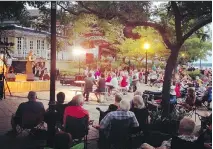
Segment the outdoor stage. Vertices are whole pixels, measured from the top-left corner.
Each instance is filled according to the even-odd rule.
[[[9,88],[12,94],[13,93],[28,92],[32,90],[33,91],[49,91],[50,89],[50,81],[34,80],[36,81],[26,81],[26,75],[24,74],[19,74],[21,75],[16,75],[16,81],[12,82],[7,81],[7,84],[5,82],[5,90],[7,94],[9,91],[7,86],[8,83]]]

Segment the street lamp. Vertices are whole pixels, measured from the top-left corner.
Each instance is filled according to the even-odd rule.
[[[74,48],[72,52],[73,52],[73,55],[78,56],[79,60],[79,76],[80,74],[80,55],[86,54],[85,53],[85,51],[81,48]]]
[[[150,44],[149,43],[145,43],[144,46],[144,48],[146,52],[146,66],[145,79],[145,84],[147,84],[148,73],[147,60],[147,51],[150,47]]]

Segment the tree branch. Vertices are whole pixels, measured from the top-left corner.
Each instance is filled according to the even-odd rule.
[[[176,36],[176,40],[178,45],[181,45],[182,41],[182,36],[181,21],[181,15],[178,7],[176,2],[174,1],[172,1],[171,4],[172,8],[175,18],[175,26]]]
[[[58,3],[58,7],[59,6],[65,11],[69,12],[70,14],[77,15],[75,16],[82,14],[80,13],[85,13],[89,14],[90,12],[83,10],[82,10],[78,12],[76,12],[73,10],[65,8],[65,7]]]
[[[195,24],[191,29],[191,30],[188,31],[188,33],[186,33],[183,37],[182,43],[183,45],[184,41],[188,39],[194,32],[198,30],[202,27],[212,22],[212,16],[211,15],[207,17],[205,17],[205,18],[201,20],[196,23]]]

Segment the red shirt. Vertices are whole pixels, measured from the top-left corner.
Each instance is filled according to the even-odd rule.
[[[126,87],[128,85],[127,81],[127,77],[123,76],[121,83],[121,87]]]
[[[181,97],[180,88],[180,86],[176,85],[175,89],[176,95],[178,98]]]
[[[66,121],[66,117],[69,116],[76,117],[77,118],[81,118],[87,115],[89,116],[89,115],[88,111],[82,108],[82,106],[69,106],[65,109],[64,114],[64,120],[63,118],[64,122],[65,125]]]

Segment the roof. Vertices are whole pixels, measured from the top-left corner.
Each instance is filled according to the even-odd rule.
[[[29,28],[16,25],[12,24],[8,25],[4,25],[0,26],[0,30],[16,30],[29,32],[34,33],[42,34],[47,35],[51,35],[51,33],[46,31],[42,31],[36,30],[32,28]],[[68,38],[65,36],[57,35],[57,37]]]

